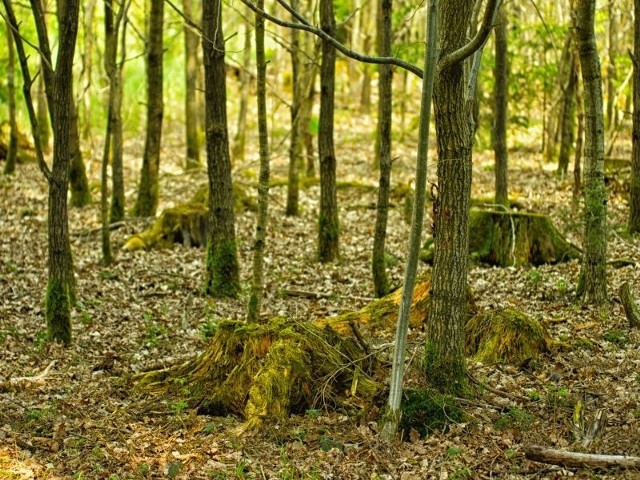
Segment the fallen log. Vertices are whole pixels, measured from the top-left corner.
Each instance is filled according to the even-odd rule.
[[[527,459],[538,462],[574,468],[590,467],[591,468],[610,468],[614,467],[623,468],[640,468],[640,457],[617,455],[591,454],[558,450],[539,446],[525,447],[524,453]]]

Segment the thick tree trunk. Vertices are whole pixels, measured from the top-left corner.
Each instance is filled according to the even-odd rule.
[[[197,84],[198,66],[197,61],[198,35],[194,32],[190,26],[185,23],[184,27],[185,53],[185,113],[186,147],[186,159],[185,170],[197,168],[200,166],[200,147],[198,135],[197,90]],[[183,0],[183,12],[186,17],[193,20],[193,0]]]
[[[494,78],[494,102],[495,107],[493,129],[493,144],[495,159],[495,204],[509,206],[508,191],[508,166],[507,134],[506,132],[508,120],[508,83],[509,69],[507,41],[508,30],[507,25],[508,19],[505,11],[506,7],[503,3],[497,17],[495,29],[495,55]]]
[[[630,233],[640,233],[640,0],[634,0],[634,42],[633,65],[633,115],[632,138],[632,164],[630,186],[630,199],[628,229]]]
[[[163,112],[163,18],[164,0],[151,0],[151,8],[149,16],[149,28],[147,46],[147,123],[145,144],[138,195],[134,211],[136,216],[153,216],[156,212],[158,204],[159,188],[159,170]]]
[[[385,255],[385,246],[389,204],[389,198],[391,178],[392,108],[392,92],[393,70],[392,65],[379,65],[378,90],[379,88],[376,162],[380,170],[375,227],[372,257],[372,269],[375,297],[382,297],[389,293],[389,282],[386,270]],[[392,0],[378,0],[377,30],[378,34],[378,56],[391,56]]]
[[[204,290],[207,294],[215,296],[236,296],[240,289],[239,270],[235,232],[235,217],[233,209],[232,179],[227,122],[226,102],[225,49],[222,28],[222,0],[203,1],[203,15],[202,19],[203,35],[202,41],[205,72],[206,144],[209,187],[209,208],[208,235],[206,259],[206,274]]]
[[[439,390],[463,396],[467,389],[464,349],[464,325],[466,321],[466,283],[467,279],[469,238],[468,233],[472,160],[471,156],[472,134],[470,130],[470,106],[465,100],[465,81],[463,64],[459,62],[451,67],[440,69],[435,81],[434,90],[435,117],[438,151],[438,193],[434,236],[435,244],[431,299],[428,318],[425,368],[428,382]],[[467,27],[473,8],[474,0],[442,0],[439,14],[439,45],[441,58],[465,44]]]
[[[576,10],[576,29],[584,89],[585,124],[585,175],[584,186],[585,208],[584,214],[585,222],[585,252],[580,277],[578,292],[587,303],[602,304],[607,300],[606,265],[606,250],[607,246],[606,233],[607,195],[604,180],[604,130],[601,71],[594,30],[595,12],[595,0],[578,0]]]
[[[255,33],[257,74],[256,85],[258,118],[260,170],[258,192],[258,211],[254,243],[252,288],[248,306],[247,322],[256,322],[259,318],[264,287],[264,254],[266,238],[267,220],[269,195],[270,157],[269,149],[266,98],[266,65],[264,40],[265,34],[264,19],[256,13],[255,18]],[[258,8],[264,9],[264,0],[257,0]]]
[[[339,252],[339,224],[336,185],[336,163],[333,134],[334,130],[335,70],[336,51],[327,41],[322,41],[322,59],[320,79],[321,89],[318,145],[320,172],[321,193],[318,232],[318,258],[320,262],[329,262],[337,259]],[[322,29],[331,36],[335,36],[335,21],[332,0],[320,0],[320,24]]]
[[[10,26],[7,21],[7,48],[8,52],[7,73],[7,78],[8,102],[10,133],[9,142],[7,150],[6,161],[4,171],[5,175],[14,173],[16,165],[18,146],[18,130],[16,118],[15,71],[15,51],[14,47],[13,34]]]

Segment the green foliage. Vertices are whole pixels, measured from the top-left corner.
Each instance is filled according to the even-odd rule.
[[[517,407],[510,407],[508,411],[502,414],[498,420],[494,424],[495,428],[500,430],[509,429],[529,430],[535,421],[535,417],[534,417],[524,410]]]
[[[323,451],[327,452],[334,448],[341,450],[343,445],[332,437],[327,435],[321,435],[319,439],[320,446]]]
[[[177,462],[169,464],[167,473],[169,478],[173,479],[177,477],[177,476],[183,468],[183,465],[181,461],[177,461]]]
[[[407,437],[411,429],[416,430],[423,438],[435,431],[447,431],[450,424],[464,421],[464,414],[461,408],[454,398],[448,395],[443,395],[431,389],[418,389],[416,390],[407,390],[404,395],[401,405],[401,419],[399,425],[399,430],[403,432],[403,437]]]

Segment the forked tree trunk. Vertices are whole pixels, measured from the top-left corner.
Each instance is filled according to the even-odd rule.
[[[7,31],[7,48],[8,52],[7,73],[7,85],[10,134],[4,171],[5,175],[14,173],[16,165],[18,145],[18,134],[16,116],[15,79],[15,53],[13,36],[9,22],[6,23]]]
[[[147,44],[147,122],[145,143],[138,195],[134,211],[136,216],[153,216],[157,211],[159,192],[159,169],[163,114],[163,18],[164,0],[151,0],[151,7],[149,17],[149,28]]]
[[[336,53],[335,49],[329,42],[322,40],[321,87],[320,110],[318,142],[321,192],[318,231],[318,258],[320,262],[329,262],[337,259],[339,252],[339,227],[336,182],[336,162],[333,136],[334,128],[335,66]],[[320,27],[328,34],[335,37],[335,20],[332,0],[320,0]]]
[[[495,204],[509,206],[508,191],[508,161],[507,138],[508,108],[508,85],[509,67],[507,41],[508,32],[507,23],[506,7],[503,3],[498,14],[495,29],[495,55],[494,78],[494,102],[495,107],[493,129],[493,144],[495,159]]]
[[[260,170],[258,192],[258,210],[254,243],[252,288],[248,306],[247,323],[257,322],[259,318],[264,288],[264,254],[266,239],[267,220],[269,195],[270,157],[269,148],[266,103],[266,65],[264,40],[265,34],[264,18],[256,13],[255,21],[256,62],[257,66],[256,87],[258,118]],[[257,0],[257,5],[259,9],[264,9],[264,0]]]
[[[585,252],[580,277],[578,292],[585,302],[595,304],[603,304],[607,299],[606,266],[606,251],[607,245],[606,234],[607,194],[604,179],[604,131],[601,72],[594,30],[595,14],[595,0],[578,0],[576,7],[576,36],[578,44],[584,89],[584,102],[586,123],[585,128],[585,172],[584,187],[585,209],[584,213],[585,225]]]
[[[232,179],[227,124],[226,99],[225,50],[222,26],[222,0],[203,1],[203,13],[202,20],[203,36],[202,40],[205,74],[206,144],[209,190],[209,212],[206,263],[205,293],[214,296],[235,296],[240,291],[239,270],[235,232],[235,217],[233,209]]]
[[[376,163],[380,170],[377,203],[376,218],[372,256],[372,269],[375,297],[382,297],[389,293],[389,282],[386,270],[385,255],[385,246],[389,204],[390,185],[391,181],[392,105],[392,92],[393,70],[392,65],[379,65],[378,69],[379,73],[378,90],[379,88]],[[377,26],[378,56],[391,56],[392,0],[378,0]]]
[[[634,42],[633,65],[633,114],[632,137],[632,164],[630,186],[630,199],[628,229],[630,233],[640,233],[640,0],[634,0]]]
[[[447,68],[439,68],[434,87],[434,106],[438,154],[438,193],[434,236],[435,244],[431,299],[428,316],[425,368],[427,381],[438,390],[464,396],[467,390],[466,367],[464,352],[464,326],[466,319],[466,310],[465,306],[469,241],[468,230],[471,180],[471,157],[472,135],[470,128],[470,117],[472,113],[465,99],[465,83],[463,63],[459,62]],[[465,45],[467,26],[472,14],[474,0],[442,0],[439,14],[439,45],[441,58]]]
[[[185,53],[185,123],[186,145],[186,159],[185,170],[199,168],[200,164],[200,147],[198,135],[197,90],[197,83],[198,67],[197,60],[198,36],[185,21],[184,27]],[[186,17],[193,21],[193,0],[183,0],[183,12]]]

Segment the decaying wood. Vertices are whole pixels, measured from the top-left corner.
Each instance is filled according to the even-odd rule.
[[[594,440],[602,436],[603,433],[606,426],[607,420],[606,412],[600,408],[596,413],[588,428],[587,432],[584,437],[582,441],[582,447],[587,448],[592,444]]]
[[[621,286],[618,291],[624,310],[626,316],[629,322],[631,328],[636,328],[640,327],[640,311],[631,294],[630,289],[628,282],[624,282]]]
[[[565,451],[537,446],[525,447],[525,455],[527,459],[543,463],[579,468],[581,467],[602,468],[610,468],[614,467],[625,468],[640,468],[640,457],[636,457],[620,455],[611,455],[591,454]]]

